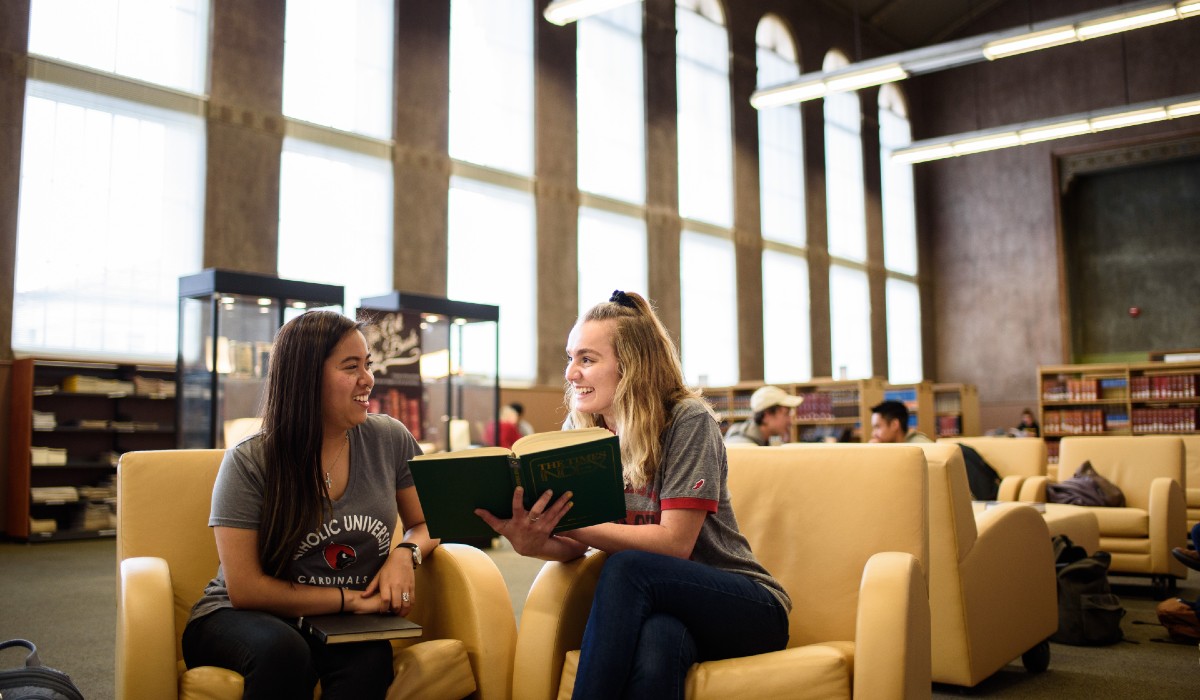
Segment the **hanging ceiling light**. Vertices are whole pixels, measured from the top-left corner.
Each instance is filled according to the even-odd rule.
[[[918,141],[892,152],[892,160],[904,163],[918,163],[1022,145],[1176,118],[1200,114],[1200,93],[1187,95],[1008,126]]]
[[[758,90],[749,98],[754,108],[761,109],[820,98],[832,93],[852,91],[905,79],[910,76],[929,73],[987,60],[992,60],[1200,15],[1200,0],[1181,0],[1177,2],[1160,1],[1138,2],[1080,14],[894,54],[852,64],[830,71],[805,74],[788,83]]]
[[[625,5],[639,0],[555,0],[546,7],[543,13],[544,18],[550,22],[562,26],[580,19]]]

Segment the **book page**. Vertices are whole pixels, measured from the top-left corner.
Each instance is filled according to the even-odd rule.
[[[493,446],[483,447],[460,450],[451,452],[438,452],[420,455],[413,458],[409,461],[436,459],[475,458],[476,457],[497,455],[506,456],[512,456],[513,452],[505,448]]]
[[[564,446],[580,444],[596,440],[612,437],[613,433],[604,428],[596,427],[559,431],[552,431],[537,433],[520,438],[513,445],[512,452],[518,455],[532,454]]]

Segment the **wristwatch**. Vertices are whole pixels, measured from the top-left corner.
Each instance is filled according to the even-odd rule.
[[[412,559],[414,568],[422,564],[422,554],[417,544],[409,542],[402,542],[397,545],[396,549],[405,548],[410,549],[412,553]]]

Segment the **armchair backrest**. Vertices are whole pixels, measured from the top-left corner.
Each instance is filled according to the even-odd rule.
[[[1185,458],[1185,470],[1187,481],[1184,487],[1194,489],[1200,488],[1200,435],[1186,435],[1181,437],[1184,446]]]
[[[927,482],[924,456],[918,448],[904,445],[888,450],[876,445],[805,445],[777,447],[749,447],[729,450],[729,489],[740,527],[760,562],[781,582],[793,601],[789,646],[854,639],[858,593],[865,564],[874,553],[889,551],[911,553],[928,572]]]
[[[1069,479],[1085,461],[1090,461],[1097,472],[1118,486],[1124,494],[1127,507],[1149,509],[1150,486],[1153,480],[1160,477],[1173,478],[1183,489],[1187,486],[1182,439],[1174,436],[1072,436],[1061,439],[1059,450],[1058,480]]]
[[[931,621],[934,639],[967,639],[966,619],[962,612],[965,607],[960,566],[974,546],[978,533],[961,449],[955,443],[921,444],[927,461],[930,497],[930,570],[938,572],[930,581]]]
[[[118,468],[117,491],[117,563],[132,557],[147,556],[165,558],[171,572],[177,634],[182,631],[193,605],[217,570],[218,560],[214,537],[208,524],[213,486],[224,451],[216,449],[129,452],[122,455]],[[181,658],[177,635],[177,658]]]
[[[1047,450],[1045,442],[1042,438],[985,437],[961,437],[939,438],[938,442],[948,442],[965,444],[975,449],[979,454],[1001,477],[1012,476],[1045,476],[1047,471]]]

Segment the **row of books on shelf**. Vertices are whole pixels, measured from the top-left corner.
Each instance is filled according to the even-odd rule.
[[[66,466],[69,458],[68,449],[43,446],[30,446],[30,466]],[[120,455],[117,451],[109,450],[94,456],[94,461],[115,467],[119,461]]]
[[[1192,374],[1181,374],[1179,375],[1151,376],[1140,376],[1131,378],[1131,395],[1134,400],[1144,400],[1190,398],[1197,397],[1197,376]]]
[[[153,431],[163,428],[158,422],[150,421],[97,419],[81,418],[60,423],[54,413],[34,410],[33,415],[33,431],[54,431],[61,426],[75,428],[83,430],[112,430],[120,432]]]
[[[1195,432],[1198,426],[1198,416],[1200,410],[1195,407],[1183,407],[1179,408],[1142,408],[1133,410],[1132,423],[1132,430],[1135,434],[1152,433]]]
[[[419,441],[423,439],[423,435],[419,396],[408,394],[395,387],[377,387],[368,401],[370,412],[389,415],[403,423],[409,430],[415,439]]]
[[[936,419],[936,431],[938,437],[952,437],[961,435],[961,419],[959,416],[947,415],[939,415]]]
[[[804,401],[795,410],[795,416],[797,420],[805,421],[812,420],[829,420],[858,417],[858,392],[854,390],[838,390],[840,391],[807,392],[800,394]]]
[[[116,495],[115,478],[109,477],[94,485],[35,486],[30,488],[31,502],[38,504],[89,502],[108,504],[115,503]]]
[[[961,396],[957,393],[940,393],[935,395],[935,412],[940,413],[962,413],[962,405]]]
[[[34,393],[38,395],[52,394],[57,392],[85,394],[100,394],[112,396],[125,396],[129,395],[158,398],[173,398],[176,394],[176,384],[174,380],[142,375],[136,375],[130,380],[115,379],[83,374],[73,374],[63,378],[60,386],[36,386]]]
[[[1117,400],[1129,398],[1129,388],[1125,378],[1092,378],[1070,379],[1044,379],[1042,390],[1044,401],[1076,401]]]

